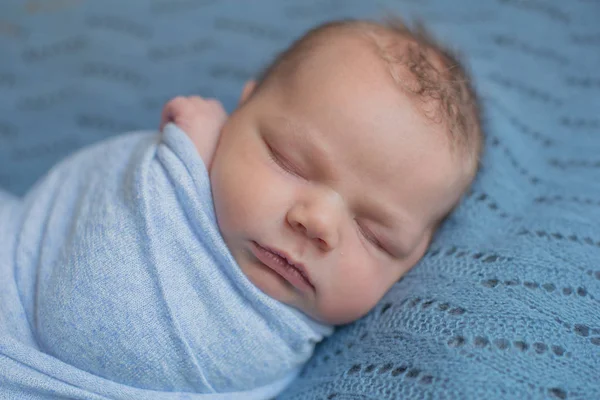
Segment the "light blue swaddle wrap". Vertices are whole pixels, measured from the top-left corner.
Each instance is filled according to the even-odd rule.
[[[162,133],[150,132],[135,133],[112,139],[75,154],[50,171],[21,201],[1,197],[0,214],[0,398],[134,399],[271,398],[285,388],[295,377],[311,355],[315,344],[331,333],[333,328],[319,323],[262,293],[241,272],[218,231],[207,170],[187,135],[171,123]]]

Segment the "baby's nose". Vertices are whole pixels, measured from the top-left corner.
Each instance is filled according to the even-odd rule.
[[[332,251],[337,245],[337,238],[333,230],[326,222],[313,217],[314,218],[306,219],[301,223],[300,220],[296,220],[291,223],[292,227],[297,231],[301,233],[314,242],[315,242],[318,248],[324,251]]]
[[[324,251],[330,251],[338,247],[340,236],[339,232],[341,219],[342,205],[337,197],[335,196],[321,196],[315,197],[310,200],[296,204],[290,211],[287,216],[288,222],[293,229],[306,237],[316,244],[318,248]]]

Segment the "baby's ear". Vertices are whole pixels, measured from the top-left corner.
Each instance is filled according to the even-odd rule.
[[[239,106],[243,105],[250,97],[254,91],[256,87],[256,82],[255,80],[251,80],[246,82],[242,91],[241,98],[240,96]]]

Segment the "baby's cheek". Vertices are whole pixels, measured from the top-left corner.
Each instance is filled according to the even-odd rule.
[[[268,173],[254,155],[252,146],[247,145],[247,151],[228,152],[216,162],[212,176],[213,194],[220,227],[228,233],[245,236],[249,236],[254,240],[259,239],[263,225],[273,217],[275,197],[271,192],[282,185],[272,184]]]
[[[224,172],[218,176],[218,182],[213,182],[213,194],[215,202],[215,208],[220,228],[226,233],[237,234],[248,224],[248,220],[252,213],[252,198],[248,196],[247,190],[247,186],[239,176],[234,173]]]
[[[229,163],[226,161],[227,157],[217,157],[211,171],[210,179],[215,209],[219,226],[222,232],[226,236],[236,230],[235,221],[241,223],[239,214],[243,212],[244,204],[238,204],[243,195],[241,192],[244,188],[240,184],[238,175],[235,173],[235,163]]]
[[[359,257],[353,260],[348,258],[344,267],[338,270],[331,285],[331,292],[322,297],[320,307],[321,314],[331,323],[340,324],[351,322],[356,320],[367,314],[377,303],[386,292],[385,278],[378,272],[372,261],[365,260],[361,262]]]

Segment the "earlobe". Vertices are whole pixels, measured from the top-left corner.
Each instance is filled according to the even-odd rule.
[[[246,82],[242,91],[242,92],[239,103],[240,107],[243,104],[250,98],[256,87],[256,81],[252,80]]]

